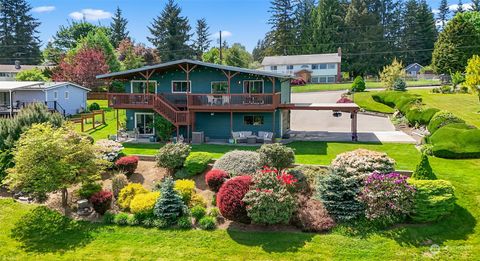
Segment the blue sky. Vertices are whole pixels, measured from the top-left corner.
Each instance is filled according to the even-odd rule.
[[[34,10],[34,16],[38,18],[42,24],[39,28],[41,41],[45,44],[55,33],[61,24],[66,24],[73,19],[80,19],[84,16],[92,23],[108,25],[117,6],[121,8],[129,22],[128,27],[131,36],[137,41],[150,45],[146,38],[149,34],[147,27],[157,15],[159,15],[167,0],[52,0],[29,0]],[[262,38],[269,29],[268,20],[270,15],[268,12],[270,4],[270,0],[176,0],[182,9],[183,15],[188,17],[193,28],[197,19],[205,17],[210,27],[212,34],[221,30],[225,31],[226,40],[230,43],[239,42],[246,46],[249,51],[253,49],[258,39]],[[427,0],[433,9],[438,8],[440,0]],[[450,0],[449,3],[453,5],[457,3],[457,0]],[[467,4],[469,0],[464,0]]]

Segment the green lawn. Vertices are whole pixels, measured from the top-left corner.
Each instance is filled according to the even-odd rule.
[[[355,233],[347,229],[335,229],[332,233],[318,234],[283,232],[241,232],[233,228],[225,230],[208,231],[192,230],[161,230],[136,227],[120,227],[97,224],[81,223],[75,229],[66,231],[49,226],[50,220],[41,221],[49,228],[49,240],[38,241],[36,232],[32,234],[27,245],[11,238],[11,231],[17,221],[34,206],[16,203],[4,199],[0,200],[0,241],[3,245],[0,249],[0,259],[37,260],[79,260],[84,259],[107,260],[147,259],[176,260],[300,260],[433,260],[478,260],[480,256],[480,231],[476,223],[480,220],[480,160],[450,160],[431,158],[433,168],[439,178],[450,180],[456,188],[458,204],[453,214],[436,223],[431,224],[399,226],[385,231]],[[378,144],[374,149],[385,150],[398,160],[399,166],[413,166],[418,159],[418,153],[413,149],[407,149],[407,145],[397,147]],[[328,146],[318,146],[316,153],[313,147],[300,153],[299,160],[303,157],[318,153],[319,162],[327,161],[344,148],[340,144],[333,146],[329,143]],[[345,150],[369,146],[362,144],[343,144]],[[440,250],[433,255],[429,248],[433,244],[440,245]]]
[[[320,142],[298,141],[286,145],[295,149],[296,158],[296,162],[300,164],[311,164],[328,165],[335,156],[340,153],[360,148],[386,152],[391,157],[397,161],[397,168],[405,170],[413,170],[418,159],[419,161],[419,154],[413,145],[409,144],[382,143],[354,143],[332,142]],[[202,145],[192,145],[192,151],[197,152],[207,152],[212,154],[214,158],[219,158],[225,153],[234,149],[247,150],[255,150],[259,147],[231,145],[218,145],[204,144]],[[155,155],[162,144],[150,144],[124,143],[124,153],[131,155]]]
[[[431,107],[434,107],[442,110],[446,110],[451,112],[465,120],[470,124],[480,127],[480,114],[478,113],[480,110],[480,103],[476,95],[470,94],[442,94],[432,93],[431,90],[423,89],[407,91],[410,93],[421,95],[423,103]],[[395,110],[383,104],[377,102],[372,99],[371,95],[373,91],[370,92],[356,93],[354,97],[355,103],[366,110],[385,113],[393,113]]]
[[[322,91],[343,90],[350,89],[352,83],[335,83],[333,84],[309,84],[302,86],[292,86],[292,92],[294,93],[311,92]],[[437,85],[441,83],[437,80],[418,80],[416,81],[407,81],[407,86],[413,87],[414,86],[426,86]],[[383,86],[381,82],[367,81],[366,84],[366,88],[382,88]]]
[[[105,118],[106,124],[99,126],[94,129],[92,127],[91,121],[86,121],[89,123],[84,125],[85,133],[90,135],[96,140],[103,139],[107,139],[109,135],[116,134],[117,132],[116,117],[116,113],[114,109],[108,107],[107,100],[87,100],[88,105],[94,102],[98,103],[105,112]],[[120,122],[125,122],[126,116],[125,110],[119,110]],[[96,115],[96,119],[99,123],[101,120],[101,115]],[[76,128],[80,133],[81,129],[80,124],[76,124]]]

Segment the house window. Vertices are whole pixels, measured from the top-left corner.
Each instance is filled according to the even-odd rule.
[[[147,81],[145,80],[132,80],[131,83],[131,93],[146,93],[147,89]],[[156,93],[157,82],[155,81],[148,81],[149,88],[148,89],[148,93]]]
[[[263,80],[247,80],[243,82],[243,87],[244,93],[263,93],[264,91],[264,84]]]
[[[322,70],[327,69],[327,64],[319,64],[319,69],[321,69]]]
[[[264,123],[264,116],[263,116],[248,115],[244,116],[244,125],[252,125],[256,126],[263,125]]]
[[[336,69],[336,64],[327,64],[327,69]]]
[[[189,91],[191,85],[191,81],[187,82],[188,81],[172,81],[172,93],[185,93]]]
[[[312,70],[317,70],[319,66],[317,65],[319,64],[312,64],[311,68],[312,66]]]
[[[327,82],[330,83],[335,83],[335,78],[337,77],[333,76],[328,76],[327,78]]]
[[[310,68],[309,67],[309,65],[302,65],[301,68],[304,69]],[[293,69],[293,66],[292,67]]]
[[[216,82],[211,82],[211,93],[214,94],[223,94],[227,93],[228,89],[228,83],[225,81],[214,81]]]
[[[293,65],[287,65],[287,70],[293,70]]]
[[[53,94],[55,100],[59,99],[58,98],[58,91],[54,91]]]
[[[64,99],[69,99],[69,92],[67,91],[65,91],[64,95]]]
[[[0,77],[7,77],[7,74],[6,73],[0,72]]]
[[[270,66],[270,70],[275,71],[277,70],[277,66]]]

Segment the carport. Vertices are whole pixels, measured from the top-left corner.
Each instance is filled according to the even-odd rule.
[[[351,125],[351,129],[352,141],[358,141],[357,128],[357,114],[359,110],[359,106],[354,103],[292,103],[288,104],[280,104],[280,108],[284,109],[293,110],[311,110],[318,111],[323,110],[335,112],[339,112],[350,113]]]

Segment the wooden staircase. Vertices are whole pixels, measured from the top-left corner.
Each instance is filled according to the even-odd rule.
[[[159,114],[176,126],[176,127],[181,126],[189,126],[189,112],[180,110],[168,101],[167,99],[160,95],[155,95],[153,103],[153,110]]]

